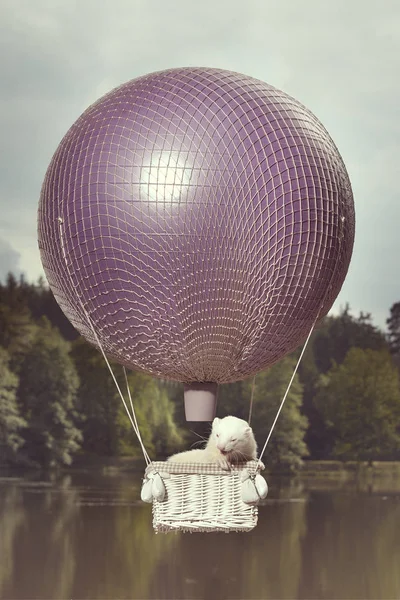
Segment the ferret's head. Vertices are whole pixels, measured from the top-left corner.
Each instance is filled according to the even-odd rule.
[[[242,454],[246,454],[244,451],[248,450],[250,441],[253,437],[252,430],[246,421],[233,416],[228,416],[222,419],[215,418],[213,422],[212,431],[216,445],[219,451],[228,458],[231,456],[235,456],[240,459]]]

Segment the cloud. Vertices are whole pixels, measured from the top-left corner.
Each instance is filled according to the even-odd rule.
[[[0,281],[4,281],[8,273],[11,272],[16,275],[19,275],[19,265],[20,255],[7,241],[0,239]]]
[[[20,265],[29,277],[35,278],[42,272],[36,241],[36,209],[42,181],[49,161],[62,136],[83,110],[105,92],[124,81],[155,70],[184,65],[212,66],[236,70],[259,78],[287,91],[314,111],[330,132],[346,162],[352,182],[356,201],[357,229],[353,261],[345,284],[336,306],[349,301],[354,310],[370,311],[382,327],[391,303],[400,300],[398,257],[400,248],[397,225],[400,220],[400,204],[398,200],[398,157],[400,153],[400,124],[398,102],[400,95],[400,8],[398,0],[385,0],[382,4],[371,0],[302,1],[258,0],[204,0],[200,2],[148,0],[87,0],[83,2],[59,0],[3,0],[0,6],[0,75],[2,86],[0,101],[0,205],[7,216],[0,222],[0,236],[20,252]]]

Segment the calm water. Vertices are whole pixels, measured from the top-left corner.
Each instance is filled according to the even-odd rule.
[[[400,482],[395,480],[377,490],[333,489],[316,484],[271,482],[270,496],[259,512],[259,524],[253,532],[242,534],[154,534],[151,521],[151,507],[138,501],[140,476],[109,476],[69,475],[55,481],[11,478],[0,478],[0,598],[5,599],[210,599],[314,599],[400,599]]]

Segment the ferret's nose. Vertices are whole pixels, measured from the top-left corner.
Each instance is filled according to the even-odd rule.
[[[219,443],[218,442],[217,447],[222,453],[224,450],[224,445],[223,445]]]

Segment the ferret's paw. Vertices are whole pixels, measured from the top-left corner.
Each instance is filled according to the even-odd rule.
[[[228,460],[224,457],[220,457],[218,460],[218,465],[219,465],[221,469],[228,471],[231,469],[231,465]]]

